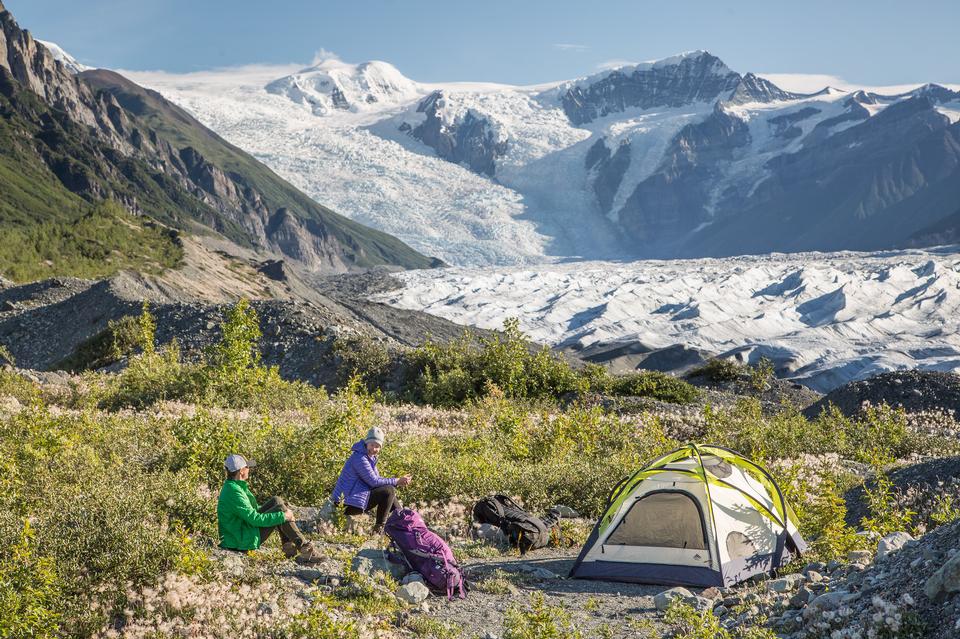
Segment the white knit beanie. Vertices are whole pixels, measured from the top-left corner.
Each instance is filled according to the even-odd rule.
[[[381,428],[377,427],[372,427],[368,432],[364,440],[365,442],[369,442],[373,441],[378,443],[382,446],[385,441],[385,433]]]

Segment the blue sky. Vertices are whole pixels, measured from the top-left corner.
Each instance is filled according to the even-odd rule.
[[[880,0],[728,1],[672,0],[649,1],[488,0],[471,2],[403,0],[278,0],[274,2],[235,0],[3,0],[21,24],[42,39],[55,41],[85,64],[112,68],[185,72],[233,65],[307,63],[323,48],[352,63],[376,58],[394,63],[405,75],[420,81],[468,80],[528,84],[564,79],[591,73],[612,60],[638,61],[665,57],[685,50],[708,49],[737,71],[828,74],[866,85],[926,82],[960,83],[960,3],[956,0]]]

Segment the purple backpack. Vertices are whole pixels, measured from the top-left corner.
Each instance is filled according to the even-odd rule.
[[[391,539],[390,554],[389,558],[396,563],[406,564],[411,570],[422,575],[427,585],[435,592],[446,593],[448,600],[452,599],[454,590],[459,588],[459,598],[465,599],[464,578],[451,550],[444,540],[434,532],[428,529],[419,513],[409,508],[394,510],[385,524],[384,532]]]

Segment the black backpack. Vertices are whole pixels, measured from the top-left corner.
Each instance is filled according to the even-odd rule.
[[[481,524],[489,524],[499,527],[506,536],[510,544],[518,548],[522,555],[530,550],[546,547],[550,540],[552,527],[556,526],[559,520],[559,513],[552,511],[544,520],[532,515],[520,507],[516,502],[506,495],[497,494],[484,497],[476,503],[473,509],[473,518]]]

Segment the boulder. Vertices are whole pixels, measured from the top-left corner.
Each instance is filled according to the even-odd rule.
[[[878,542],[878,546],[876,556],[878,560],[884,558],[891,553],[899,550],[905,545],[914,539],[908,532],[898,531],[885,536]]]
[[[522,564],[518,566],[518,570],[536,579],[553,580],[561,578],[557,574],[545,568],[529,564]]]
[[[564,518],[577,518],[580,516],[578,512],[572,508],[568,506],[562,505],[554,505],[548,510],[555,510]]]
[[[952,593],[960,591],[960,554],[956,554],[940,567],[926,582],[924,588],[925,594],[929,599],[934,600],[943,594]]]
[[[406,585],[415,582],[424,582],[423,576],[419,573],[415,572],[411,572],[404,577],[401,581],[401,585]]]
[[[505,544],[508,541],[500,528],[491,524],[475,524],[473,527],[473,537],[476,539],[499,545]]]
[[[374,576],[378,572],[383,572],[390,576],[395,580],[400,581],[408,573],[408,569],[404,566],[388,561],[384,551],[376,548],[366,548],[357,552],[351,563],[351,567],[354,572],[370,577]]]
[[[416,605],[426,600],[429,596],[430,592],[426,585],[421,581],[412,581],[404,585],[399,588],[396,593],[397,598],[409,604]]]
[[[784,593],[791,592],[804,582],[804,575],[797,573],[775,579],[767,582],[766,587],[769,592]]]
[[[694,597],[690,591],[682,587],[675,587],[657,594],[654,598],[654,604],[658,611],[665,611],[676,598],[687,603],[691,603]]]

